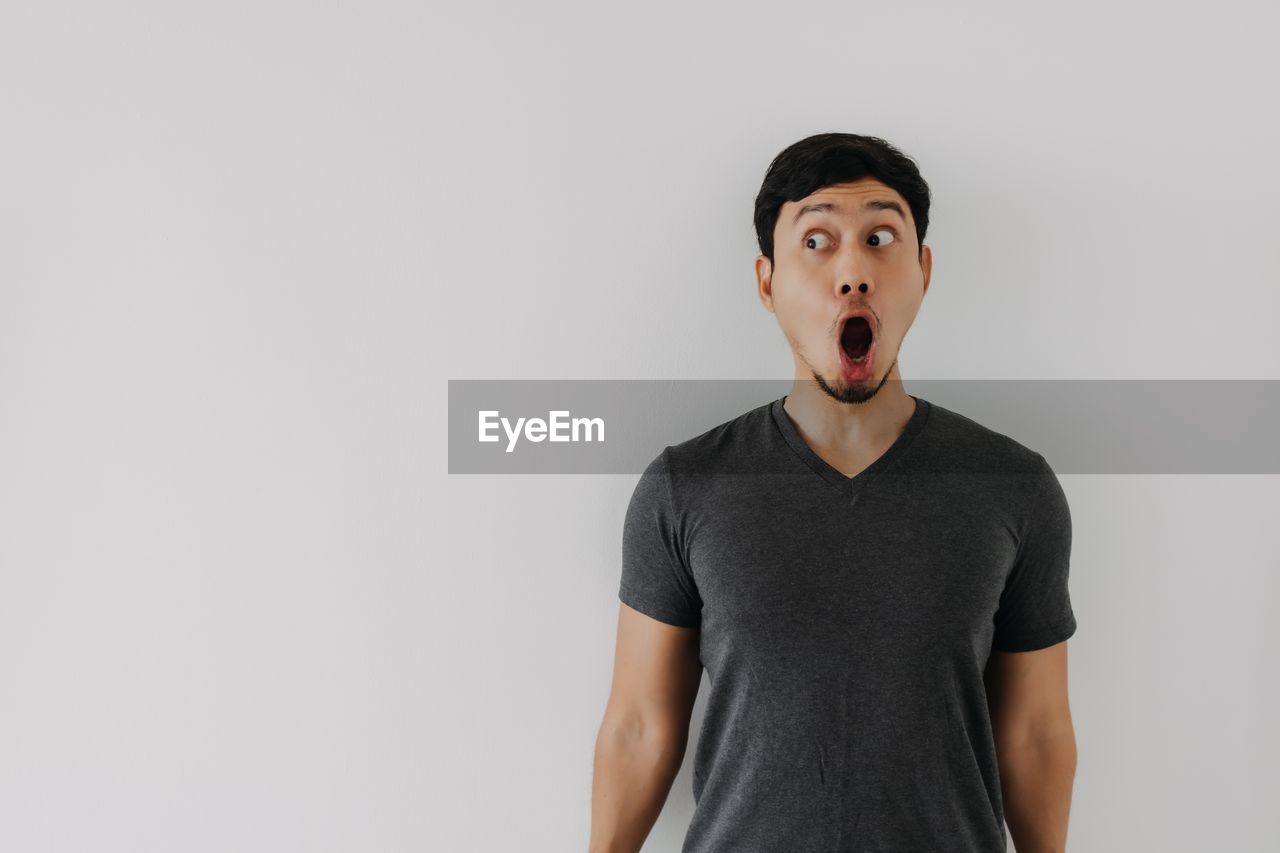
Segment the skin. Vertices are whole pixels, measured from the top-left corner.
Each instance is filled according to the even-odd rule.
[[[897,192],[872,178],[820,189],[805,199],[784,203],[774,230],[774,259],[759,255],[755,262],[759,299],[776,318],[793,352],[795,375],[784,408],[807,443],[822,459],[852,478],[892,446],[913,414],[914,402],[901,385],[898,354],[928,289],[932,262],[930,247],[918,245],[909,206]],[[590,853],[638,853],[656,820],[685,755],[692,711],[701,676],[697,629],[668,626],[620,603],[612,686],[595,748]],[[1067,643],[1020,654],[993,651],[984,675],[996,743],[1006,820],[1018,853],[1059,853],[1065,849],[1068,814],[1076,764],[1076,748],[1067,695]],[[840,377],[838,317],[858,306],[872,309],[877,346],[870,377],[848,382]],[[903,211],[862,209],[872,200],[895,200]],[[837,209],[795,217],[802,207],[816,203],[832,203]]]
[[[589,853],[639,853],[664,804],[685,755],[691,715],[702,673],[697,630],[667,625],[620,603],[612,687],[595,746]]]
[[[1021,853],[1060,853],[1066,849],[1069,812],[1077,761],[1077,750],[1068,697],[1067,641],[1032,652],[992,653],[984,676],[992,718],[1006,821],[1016,849]]]

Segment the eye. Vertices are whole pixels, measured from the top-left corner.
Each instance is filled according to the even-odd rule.
[[[870,236],[871,245],[875,246],[886,245],[894,242],[896,238],[892,231],[888,229],[879,229]],[[888,235],[887,240],[879,237],[882,234]]]
[[[805,242],[806,247],[812,249],[819,249],[824,248],[831,243],[826,235],[819,232],[814,232],[806,237]]]

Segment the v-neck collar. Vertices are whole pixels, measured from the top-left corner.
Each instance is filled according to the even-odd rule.
[[[774,420],[787,443],[805,464],[831,486],[844,489],[856,499],[870,481],[893,462],[911,443],[924,427],[930,413],[931,405],[927,400],[910,395],[916,404],[914,411],[903,431],[886,451],[866,468],[853,477],[847,476],[827,462],[809,447],[800,435],[784,408],[787,395],[773,401],[770,408]]]

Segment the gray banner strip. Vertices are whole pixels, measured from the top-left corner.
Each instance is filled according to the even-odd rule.
[[[1058,474],[1280,474],[1280,380],[904,380],[904,391],[968,417],[1043,454]],[[793,380],[448,380],[449,474],[638,474],[665,446],[679,443],[791,392]]]

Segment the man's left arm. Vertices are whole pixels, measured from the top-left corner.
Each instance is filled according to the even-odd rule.
[[[1018,853],[1064,853],[1066,844],[1069,811],[1077,760],[1076,743],[1068,700],[1067,645],[1064,641],[1040,650],[1021,652],[993,651],[984,675],[995,738],[1005,815],[1011,837]]]

